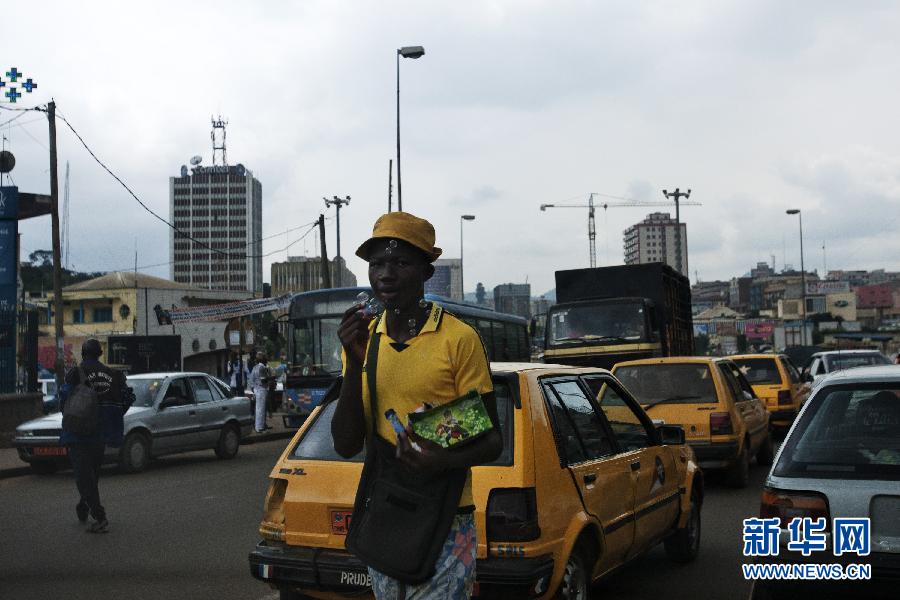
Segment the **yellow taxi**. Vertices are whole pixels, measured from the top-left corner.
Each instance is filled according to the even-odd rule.
[[[492,371],[505,449],[495,462],[472,469],[478,539],[476,596],[586,598],[591,583],[661,542],[672,560],[690,562],[699,551],[704,478],[679,426],[656,426],[624,387],[607,370],[535,363],[492,363]],[[330,426],[336,402],[325,402],[308,418],[272,469],[259,532],[263,539],[249,555],[251,575],[279,590],[281,600],[307,597],[328,598],[370,594],[367,568],[345,550],[345,539],[364,456],[342,459],[333,449]],[[599,393],[611,409],[596,401]]]
[[[722,469],[727,472],[729,483],[736,487],[744,487],[748,484],[750,459],[755,456],[760,465],[770,465],[774,457],[774,449],[769,430],[769,414],[735,363],[727,358],[707,357],[666,357],[623,362],[614,365],[613,373],[638,400],[652,419],[683,426],[688,443],[694,451],[701,467],[705,469]]]
[[[774,427],[786,429],[791,425],[809,394],[809,385],[802,381],[799,372],[786,355],[780,354],[742,354],[729,357],[740,369],[758,397],[762,400],[770,414],[770,424]]]

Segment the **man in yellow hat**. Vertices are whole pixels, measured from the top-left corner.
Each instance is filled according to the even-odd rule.
[[[376,598],[454,598],[471,596],[475,578],[475,530],[470,467],[494,460],[503,450],[487,355],[477,331],[436,304],[424,301],[424,284],[434,273],[433,261],[441,255],[441,249],[435,246],[435,230],[429,222],[402,211],[382,215],[375,223],[372,236],[358,247],[356,254],[369,263],[369,281],[374,293],[386,308],[382,316],[373,319],[355,305],[346,311],[338,332],[344,351],[344,377],[332,424],[334,447],[341,456],[352,457],[367,446],[367,471],[373,450],[381,452],[382,460],[396,461],[414,477],[454,477],[461,472],[460,485],[447,494],[456,496],[456,509],[430,579],[414,583],[382,573],[377,567],[392,561],[369,557],[367,561]],[[408,428],[399,435],[382,415],[391,411],[401,417],[420,409],[425,402],[436,407],[462,396],[473,389],[481,394],[494,426],[492,432],[449,450],[420,437]],[[368,491],[372,482],[362,481],[356,498]],[[398,548],[384,546],[383,554],[400,552]],[[376,508],[368,518],[383,518]],[[351,530],[348,549],[354,538]]]

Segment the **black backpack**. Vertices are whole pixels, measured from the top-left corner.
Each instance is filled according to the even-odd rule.
[[[99,399],[95,390],[91,388],[87,381],[83,368],[78,367],[79,381],[71,391],[64,405],[62,426],[65,431],[84,436],[89,436],[97,433],[99,422]]]

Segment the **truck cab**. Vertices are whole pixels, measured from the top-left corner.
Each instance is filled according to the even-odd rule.
[[[654,303],[649,299],[637,297],[577,301],[554,306],[548,311],[544,353],[545,361],[582,366],[596,366],[609,369],[618,361],[660,356],[661,344]]]

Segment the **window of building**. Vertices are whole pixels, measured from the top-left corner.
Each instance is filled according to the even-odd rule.
[[[79,324],[84,323],[84,310],[80,308],[76,308],[78,309],[73,309],[72,314],[72,323]]]
[[[93,322],[98,323],[105,323],[113,321],[112,311],[112,307],[110,305],[109,307],[95,308],[93,310]]]

